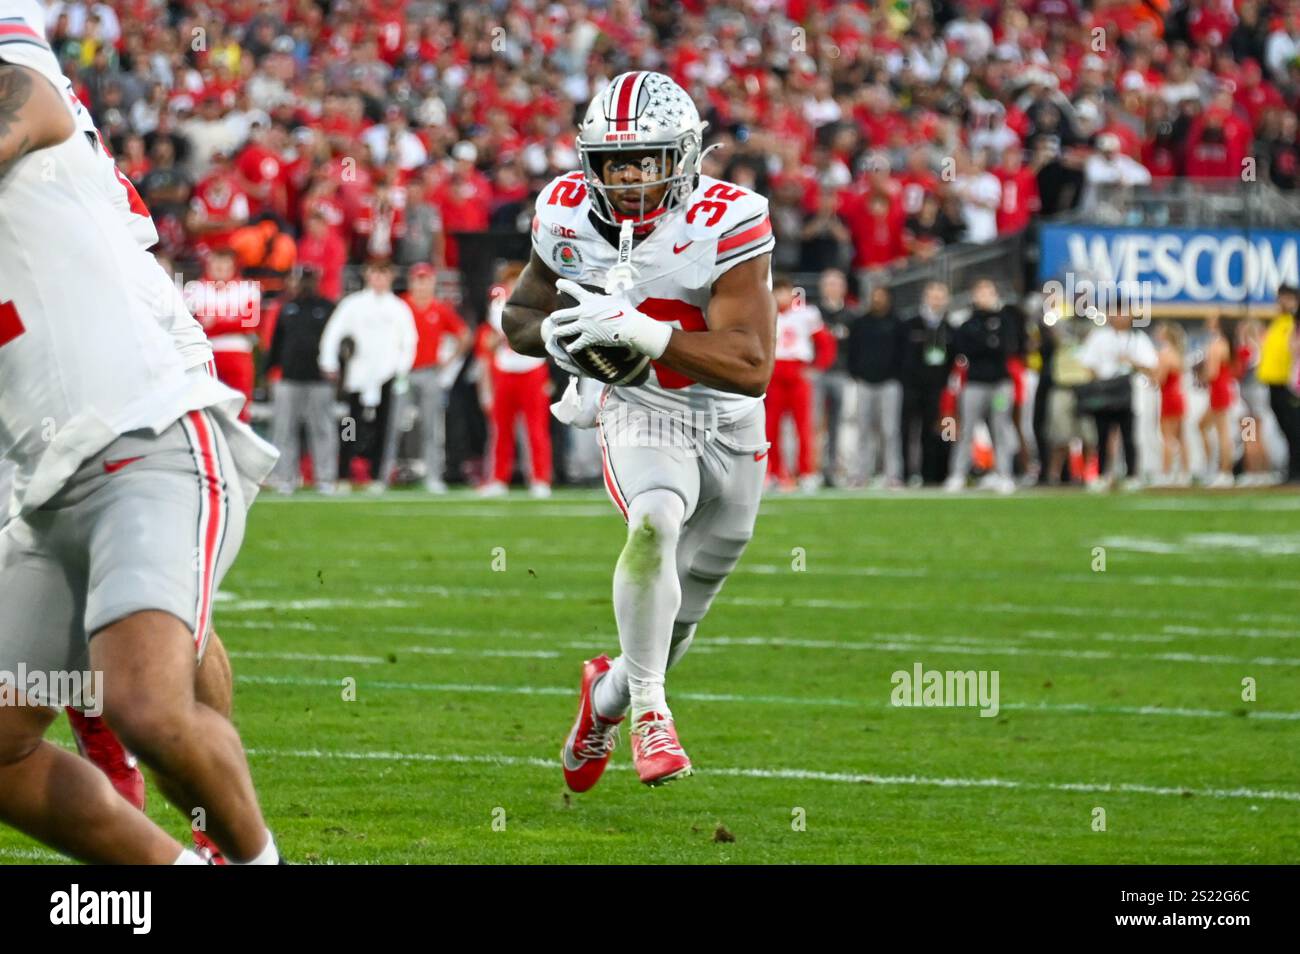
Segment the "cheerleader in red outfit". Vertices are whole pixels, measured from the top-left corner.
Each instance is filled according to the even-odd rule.
[[[1181,326],[1174,322],[1163,321],[1155,329],[1155,339],[1158,350],[1158,360],[1154,378],[1160,389],[1161,398],[1159,423],[1162,440],[1162,464],[1159,484],[1184,487],[1188,482],[1186,448],[1182,437],[1186,405],[1182,384],[1185,362],[1186,335]],[[1176,457],[1178,470],[1174,470]]]
[[[1210,406],[1200,420],[1199,425],[1206,456],[1206,487],[1225,488],[1234,486],[1233,471],[1234,457],[1227,413],[1234,400],[1232,351],[1229,340],[1222,329],[1219,316],[1211,313],[1206,320],[1206,329],[1209,339],[1205,347],[1205,356],[1201,371],[1202,380],[1209,388]],[[1217,444],[1217,474],[1212,475],[1210,462],[1216,458]]]

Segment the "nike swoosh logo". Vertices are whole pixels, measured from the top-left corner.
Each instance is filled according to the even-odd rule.
[[[754,459],[756,462],[761,461],[766,458],[769,451],[765,450],[763,451],[754,453]]]
[[[694,240],[692,240],[679,246],[674,243],[673,250],[674,254],[679,254],[691,245],[692,245]]]
[[[604,321],[613,320],[619,317],[623,316],[624,312],[620,311],[615,314],[602,319],[600,320]]]
[[[133,463],[143,459],[143,455],[111,461],[108,460],[104,461],[103,466],[105,473],[112,474]]]

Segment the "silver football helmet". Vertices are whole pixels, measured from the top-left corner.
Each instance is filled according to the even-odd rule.
[[[591,101],[578,132],[576,143],[595,214],[603,221],[616,227],[629,218],[638,226],[649,225],[684,205],[697,184],[702,156],[702,139],[707,123],[703,122],[691,97],[670,77],[656,72],[636,71],[620,74]],[[603,179],[603,167],[608,160],[617,158],[617,153],[640,153],[644,180],[633,185],[607,185]],[[620,211],[613,199],[629,192],[639,197],[638,211]],[[647,207],[646,193],[666,185],[665,195],[652,207]]]

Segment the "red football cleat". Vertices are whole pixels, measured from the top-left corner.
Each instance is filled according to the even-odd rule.
[[[572,791],[581,793],[590,790],[600,778],[617,743],[619,725],[624,719],[607,720],[595,713],[594,690],[596,684],[612,666],[609,656],[603,654],[583,664],[578,714],[573,727],[562,748],[561,755],[565,781]]]
[[[648,710],[638,718],[632,732],[632,751],[634,764],[642,783],[654,786],[689,776],[693,773],[691,762],[678,739],[672,717]]]
[[[122,744],[101,717],[87,715],[70,707],[66,710],[80,754],[101,769],[108,777],[114,788],[130,803],[143,812],[145,805],[145,780],[137,766],[135,757],[125,750]]]
[[[212,865],[227,865],[226,861],[218,846],[200,830],[191,830],[196,853],[206,862]]]

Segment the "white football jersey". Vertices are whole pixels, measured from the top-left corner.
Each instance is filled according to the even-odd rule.
[[[173,341],[140,293],[147,287],[138,241],[104,190],[102,156],[81,129],[59,145],[29,153],[11,166],[0,180],[0,428],[0,455],[16,465],[12,512],[31,512],[52,497],[84,461],[121,434],[141,428],[160,432],[189,410],[220,405],[237,395],[211,378],[188,377]],[[37,71],[61,91],[66,87],[58,63],[38,30],[27,23],[31,5],[27,0],[0,0],[0,59]]]
[[[738,186],[703,175],[683,210],[668,216],[633,248],[631,263],[638,276],[628,298],[643,313],[687,332],[708,330],[707,315],[713,284],[733,266],[773,250],[774,241],[766,198]],[[532,248],[554,273],[589,288],[604,291],[608,269],[616,263],[617,250],[591,220],[588,191],[580,171],[553,179],[539,195],[532,227]],[[660,362],[653,362],[649,381],[642,386],[616,388],[619,398],[691,420],[715,413],[720,424],[738,420],[754,408],[762,399],[723,391],[699,383]]]
[[[72,109],[78,132],[96,147],[96,173],[94,178],[125,224],[141,250],[131,280],[141,300],[146,302],[163,328],[171,335],[187,369],[207,364],[213,359],[206,333],[186,307],[177,283],[161,266],[149,250],[159,242],[159,236],[147,207],[130,181],[121,171],[109,152],[89,113],[76,95],[71,81],[60,73],[54,83]],[[39,70],[44,57],[45,15],[39,0],[0,0],[0,59]]]

